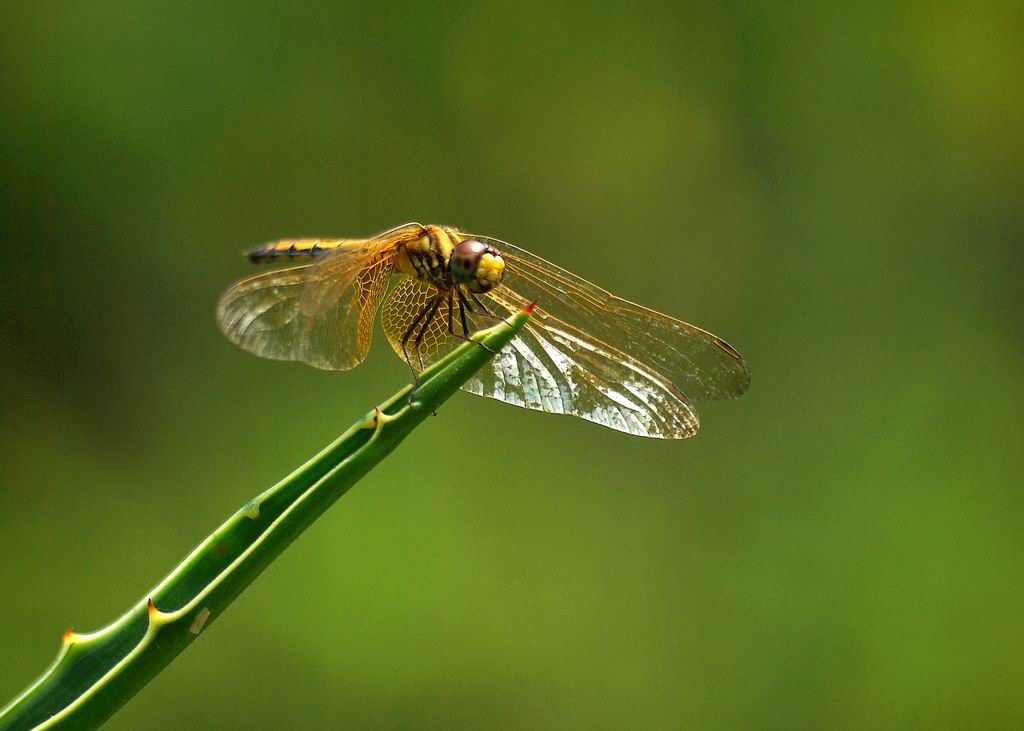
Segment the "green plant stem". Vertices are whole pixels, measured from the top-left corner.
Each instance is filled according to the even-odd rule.
[[[66,632],[57,659],[41,677],[0,712],[0,730],[38,728],[95,728],[104,722],[210,625],[242,590],[309,525],[375,465],[384,458],[425,418],[432,413],[517,333],[529,319],[529,307],[492,328],[479,333],[423,373],[413,399],[408,386],[354,424],[332,444],[273,487],[248,502],[190,553],[170,574],[113,624],[92,634]]]

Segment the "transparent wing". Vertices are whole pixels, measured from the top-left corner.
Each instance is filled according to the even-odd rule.
[[[674,386],[628,356],[571,327],[557,323],[538,307],[527,328],[462,387],[469,392],[538,411],[573,415],[633,435],[661,438],[685,438],[697,432],[699,421],[690,402]],[[386,297],[382,310],[382,321],[387,338],[398,356],[403,357],[401,341],[417,316],[438,292],[435,288],[409,277],[401,280]],[[449,305],[446,297],[426,330],[418,353],[426,365],[436,360],[461,343],[449,335]],[[528,300],[507,286],[503,286],[483,297],[488,308],[495,316],[507,316],[521,308]],[[494,324],[493,319],[483,316],[479,307],[474,305],[475,313],[466,313],[471,331]],[[456,333],[461,331],[457,305],[451,315]],[[417,357],[410,343],[409,354],[417,365]]]
[[[417,317],[439,292],[436,288],[409,276],[403,276],[388,294],[382,306],[381,319],[384,332],[395,353],[404,358],[402,340]],[[435,361],[461,343],[449,335],[448,325],[450,313],[448,301],[446,296],[441,302],[434,317],[427,325],[418,349],[414,349],[412,340],[407,344],[407,351],[414,365],[422,369],[419,362],[420,357],[424,366]],[[461,333],[461,326],[454,331]]]
[[[271,359],[301,361],[321,369],[342,370],[352,368],[365,358],[371,344],[374,316],[393,270],[397,244],[401,236],[410,233],[405,227],[366,241],[355,241],[338,246],[312,264],[270,272],[238,282],[222,296],[217,311],[218,324],[228,339],[258,356]]]
[[[740,354],[723,339],[698,327],[623,299],[563,269],[511,244],[486,237],[472,236],[477,239],[488,241],[501,250],[506,260],[505,290],[516,293],[517,299],[538,300],[538,313],[533,320],[540,329],[565,328],[594,342],[599,342],[619,359],[626,354],[695,401],[734,398],[742,394],[750,384],[750,372]]]
[[[556,319],[538,305],[525,329],[463,388],[467,391],[523,407],[551,413],[570,414],[616,430],[639,436],[670,439],[685,438],[697,433],[700,421],[688,398],[669,381],[626,354],[582,331]],[[485,296],[489,310],[502,315],[517,311],[528,299],[511,287],[502,285]]]

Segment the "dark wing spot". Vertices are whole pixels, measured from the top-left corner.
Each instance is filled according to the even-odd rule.
[[[719,337],[715,336],[713,340],[714,344],[729,355],[738,360],[743,359],[736,349],[727,342]]]

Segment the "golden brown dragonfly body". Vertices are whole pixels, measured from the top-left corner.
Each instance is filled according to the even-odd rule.
[[[657,438],[682,438],[695,434],[700,424],[691,400],[733,398],[745,392],[751,378],[745,362],[733,347],[710,332],[620,298],[563,269],[506,242],[445,227],[408,224],[367,239],[309,239],[278,241],[255,249],[248,255],[256,263],[285,261],[299,264],[241,281],[226,292],[218,307],[218,321],[227,338],[261,357],[301,361],[322,369],[343,370],[359,364],[368,352],[378,307],[387,340],[415,372],[447,352],[486,321],[504,317],[536,299],[535,313],[524,331],[464,386],[465,390],[526,408],[573,415],[626,433]],[[388,292],[394,274],[399,279]]]

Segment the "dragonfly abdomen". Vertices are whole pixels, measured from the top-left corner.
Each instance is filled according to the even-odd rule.
[[[268,243],[250,250],[247,254],[248,258],[254,263],[264,263],[286,259],[306,260],[315,258],[347,242],[354,241],[349,239],[292,239]]]

